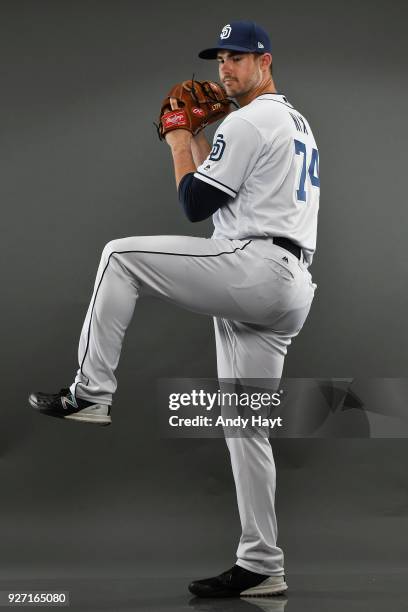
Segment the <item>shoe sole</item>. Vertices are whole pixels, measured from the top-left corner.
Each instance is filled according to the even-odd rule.
[[[189,586],[189,591],[194,595],[199,598],[207,599],[218,598],[253,598],[265,599],[277,597],[281,595],[286,595],[288,587],[285,581],[277,583],[269,578],[257,586],[247,589],[241,592],[229,590],[227,589],[223,591],[200,591],[200,589],[191,589]]]
[[[267,579],[258,585],[256,586],[241,592],[239,597],[266,597],[275,596],[283,594],[287,591],[288,587],[285,581],[278,584],[274,583],[273,577]]]
[[[68,415],[62,418],[69,420],[85,423],[96,424],[96,425],[105,426],[111,425],[112,421],[110,416],[92,415],[82,415],[79,413]]]
[[[85,411],[89,409],[84,409],[75,413],[64,415],[55,413],[41,408],[34,402],[29,399],[30,406],[42,414],[56,418],[80,422],[93,424],[101,426],[106,426],[111,425],[112,421],[110,415],[101,415],[89,413]]]

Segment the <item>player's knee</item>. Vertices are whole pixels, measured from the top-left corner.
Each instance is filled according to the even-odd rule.
[[[116,239],[109,241],[105,246],[102,253],[102,257],[107,258],[114,253],[120,252],[124,250],[126,250],[123,243],[125,239]]]

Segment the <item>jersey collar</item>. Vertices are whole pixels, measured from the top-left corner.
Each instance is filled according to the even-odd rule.
[[[281,102],[288,105],[288,106],[292,106],[285,95],[282,93],[277,92],[275,93],[265,93],[258,96],[253,100],[271,100]]]

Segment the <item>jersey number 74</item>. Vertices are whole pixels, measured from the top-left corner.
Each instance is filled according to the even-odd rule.
[[[296,199],[300,202],[307,202],[307,193],[305,188],[306,176],[306,170],[307,162],[309,158],[307,149],[305,143],[294,138],[295,150],[296,155],[302,155],[303,160],[300,174],[298,187],[296,190]],[[317,149],[313,148],[312,149],[311,157],[308,166],[308,173],[311,185],[315,187],[320,187],[319,170],[319,153]]]

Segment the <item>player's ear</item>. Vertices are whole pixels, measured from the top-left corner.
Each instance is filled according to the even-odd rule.
[[[272,55],[269,53],[264,53],[261,57],[261,64],[262,68],[267,70],[271,72],[272,74]]]

